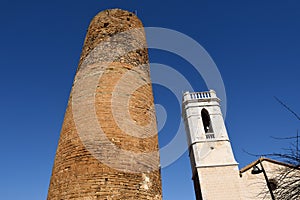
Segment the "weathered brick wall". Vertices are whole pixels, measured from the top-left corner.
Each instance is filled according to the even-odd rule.
[[[104,54],[97,48],[101,42],[113,40],[112,37],[118,33],[136,28],[142,28],[142,22],[132,13],[117,9],[102,11],[93,19],[89,27],[67,108],[57,150],[48,193],[48,200],[57,200],[80,199],[86,200],[103,199],[133,199],[137,200],[148,199],[161,199],[161,181],[158,156],[150,156],[146,153],[158,152],[158,142],[152,90],[149,74],[148,53],[146,48],[140,48],[136,50],[126,52],[123,47]],[[80,98],[88,99],[88,95],[85,96],[84,89],[90,85],[80,85],[81,90],[76,90],[74,85],[85,77],[91,76],[100,69],[101,73],[98,83],[95,87],[95,99],[94,106],[97,119],[106,137],[116,148],[145,156],[144,160],[148,163],[140,163],[136,161],[128,162],[121,160],[117,152],[110,151],[110,145],[100,138],[95,139],[98,145],[87,146],[79,132],[74,113],[73,97],[79,94]],[[132,37],[119,41],[116,46],[124,46],[135,47],[142,46],[146,47],[145,36],[141,30],[133,33]],[[97,152],[104,150],[110,161],[121,165],[120,168],[134,169],[135,165],[140,167],[136,172],[117,169],[102,161]],[[137,126],[146,127],[138,130],[135,126],[128,126],[125,131],[118,123],[122,123],[122,118],[126,116],[127,110],[131,119]],[[88,116],[84,111],[79,110],[79,120],[87,125],[86,130],[91,129]],[[142,85],[132,92],[127,89],[135,85],[137,81]],[[144,171],[139,169],[144,165],[152,166],[151,170]],[[118,101],[112,102],[114,90],[117,90]],[[119,55],[111,62],[108,57],[114,54]],[[126,77],[129,71],[134,77]],[[109,65],[102,69],[103,62]],[[85,71],[89,66],[94,66],[89,70]],[[117,123],[116,118],[121,121]]]

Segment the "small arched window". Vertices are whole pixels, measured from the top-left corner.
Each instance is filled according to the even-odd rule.
[[[207,110],[203,108],[201,112],[201,116],[204,128],[205,133],[213,133],[213,131],[211,121],[210,116]]]

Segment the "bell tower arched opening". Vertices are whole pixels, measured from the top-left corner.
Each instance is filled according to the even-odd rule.
[[[201,116],[204,128],[205,133],[213,133],[213,130],[211,121],[210,116],[208,112],[204,107],[201,111]]]

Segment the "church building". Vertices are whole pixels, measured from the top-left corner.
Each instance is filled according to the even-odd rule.
[[[238,169],[238,164],[235,159],[222,115],[220,105],[220,100],[217,96],[215,91],[211,90],[204,92],[185,92],[183,95],[182,110],[182,114],[185,124],[189,149],[189,154],[192,171],[192,177],[194,185],[196,200],[242,200],[275,199],[275,197],[278,181],[278,172],[292,167],[291,165],[266,158],[260,158],[242,169]],[[299,175],[298,169],[292,173]]]

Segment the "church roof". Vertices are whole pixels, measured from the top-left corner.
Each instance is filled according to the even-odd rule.
[[[266,161],[269,162],[283,166],[292,168],[296,168],[300,169],[300,168],[291,164],[283,162],[268,158],[262,157],[260,157],[260,158],[253,162],[249,164],[240,170],[240,174],[241,174],[247,171],[252,168],[260,162]]]

